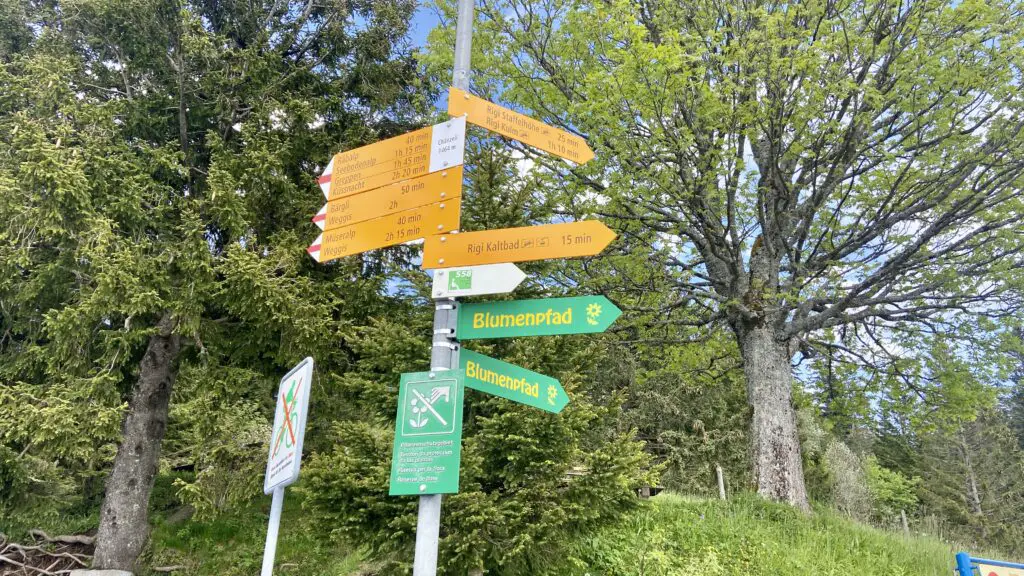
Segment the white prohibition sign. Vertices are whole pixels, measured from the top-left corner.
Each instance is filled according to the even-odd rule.
[[[307,357],[288,373],[281,381],[277,396],[277,407],[270,442],[264,486],[264,494],[271,494],[275,488],[282,487],[292,484],[298,479],[301,463],[302,448],[308,412],[308,407],[314,363],[313,358]]]

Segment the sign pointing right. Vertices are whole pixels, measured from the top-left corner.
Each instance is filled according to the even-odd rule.
[[[500,263],[598,255],[617,235],[597,219],[575,222],[432,236],[427,238],[424,245],[423,269],[432,269]]]
[[[582,137],[544,123],[453,87],[449,89],[448,114],[457,117],[464,116],[471,123],[563,158],[582,164],[594,158],[594,153]]]
[[[432,293],[434,298],[459,297],[506,293],[511,292],[527,277],[515,264],[509,263],[475,266],[435,270]]]
[[[558,380],[503,361],[498,360],[463,348],[460,352],[460,368],[465,371],[465,386],[483,392],[508,399],[553,413],[559,413],[569,403],[569,398]]]
[[[461,304],[459,311],[456,337],[460,340],[540,336],[605,332],[621,314],[621,310],[604,296],[571,297]]]

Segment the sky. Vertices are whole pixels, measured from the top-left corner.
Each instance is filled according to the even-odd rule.
[[[421,2],[419,7],[413,16],[412,23],[411,39],[414,46],[419,47],[425,46],[428,33],[440,22],[435,11],[428,7],[424,6],[425,3]]]

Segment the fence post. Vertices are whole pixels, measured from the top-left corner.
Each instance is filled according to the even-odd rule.
[[[716,463],[715,467],[719,494],[721,500],[726,500],[726,495],[724,479],[724,475],[722,467]]]
[[[957,568],[959,572],[959,576],[974,576],[971,564],[971,559],[968,553],[964,552],[961,552],[956,555]]]

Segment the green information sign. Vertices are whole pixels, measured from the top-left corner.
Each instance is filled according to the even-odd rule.
[[[464,304],[460,307],[456,337],[460,340],[589,333],[603,332],[620,316],[621,311],[604,296],[585,296],[577,297]]]
[[[463,348],[460,352],[460,366],[465,374],[465,386],[483,392],[498,396],[550,412],[559,413],[568,404],[569,398],[558,380]]]
[[[463,371],[459,370],[401,374],[389,495],[412,495],[458,493],[462,424]]]

